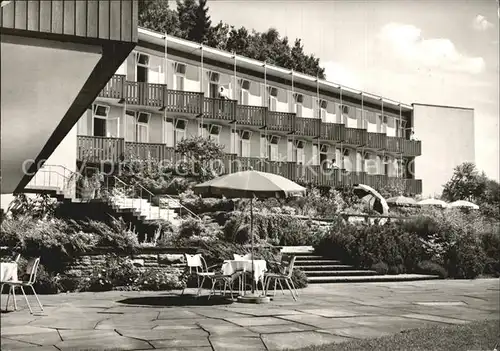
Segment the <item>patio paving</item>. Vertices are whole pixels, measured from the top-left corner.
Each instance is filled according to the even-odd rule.
[[[18,296],[18,311],[1,313],[1,350],[185,350],[283,350],[327,343],[339,343],[355,339],[380,337],[409,329],[437,325],[465,324],[475,320],[498,319],[500,308],[500,279],[481,279],[476,280],[439,280],[412,282],[315,285],[302,290],[298,302],[294,302],[289,294],[283,295],[279,291],[271,303],[263,305],[252,305],[228,302],[218,298],[196,300],[192,297],[179,297],[176,292],[128,292],[76,293],[40,296],[45,308],[43,313],[30,315],[23,299]],[[2,295],[2,301],[5,305],[6,295]]]

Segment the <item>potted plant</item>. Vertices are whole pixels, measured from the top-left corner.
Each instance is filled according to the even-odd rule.
[[[81,190],[81,195],[83,200],[91,200],[95,198],[95,190],[91,181],[92,180],[85,176],[81,178],[79,186]]]

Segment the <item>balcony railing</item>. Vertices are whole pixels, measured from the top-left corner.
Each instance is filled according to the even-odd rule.
[[[367,135],[367,141],[366,146],[373,149],[385,149],[386,147],[386,135],[383,133],[372,133],[368,132]]]
[[[390,152],[401,153],[405,156],[413,157],[421,155],[421,142],[408,140],[404,138],[386,136],[381,133],[369,133],[363,129],[345,127],[343,124],[323,123],[318,119],[296,117],[294,113],[267,111],[267,107],[237,105],[237,101],[209,98],[205,98],[201,92],[187,92],[168,89],[165,84],[158,84],[128,81],[124,75],[114,75],[100,93],[99,97],[123,100],[128,104],[154,107],[160,109],[165,109],[169,112],[199,115],[203,113],[206,118],[233,121],[241,125],[265,127],[270,131],[285,132],[289,133],[294,132],[299,135],[319,137],[324,140],[341,141],[351,145],[364,146],[375,149],[384,149]]]
[[[77,141],[77,156],[79,161],[85,161],[94,163],[109,162],[118,162],[124,154],[124,150],[123,139],[119,138],[96,137],[90,136],[78,136]]]
[[[164,89],[164,100],[163,104],[168,112],[181,113],[200,115],[203,110],[203,94],[196,92],[188,92],[168,89]]]
[[[359,145],[366,145],[367,141],[367,135],[368,135],[367,131],[363,129],[353,128],[345,128],[345,142],[348,144],[361,146]]]
[[[402,152],[403,141],[404,139],[398,137],[388,136],[386,138],[386,150],[390,152]]]
[[[238,105],[236,115],[236,123],[241,125],[260,126],[265,126],[266,122],[266,108],[264,107],[253,106],[243,105]]]
[[[118,99],[120,100],[124,98],[125,94],[125,90],[124,83],[125,85],[126,75],[114,75],[101,91],[99,95],[100,97],[107,98]]]
[[[295,117],[295,134],[299,135],[315,137],[319,137],[321,132],[320,133],[321,125],[321,120],[316,118],[311,118]]]
[[[419,141],[403,139],[402,144],[402,150],[401,150],[404,156],[420,156],[421,154],[421,141]]]
[[[165,150],[165,144],[151,143],[127,142],[125,142],[125,157],[129,159],[134,158],[134,159],[145,160],[152,159],[157,161],[161,161],[166,159]]]
[[[267,116],[266,125],[267,129],[272,131],[291,132],[295,129],[295,113],[289,113],[273,111],[268,111]]]
[[[230,173],[251,169],[278,174],[297,182],[313,184],[317,186],[333,187],[350,186],[361,183],[369,185],[377,189],[390,185],[399,187],[403,186],[406,192],[412,194],[417,194],[422,192],[422,184],[421,180],[399,178],[382,175],[370,175],[364,172],[343,172],[338,169],[328,169],[319,165],[301,165],[294,162],[284,162],[272,161],[255,157],[239,157],[233,154],[225,154],[221,161],[221,172]],[[182,157],[171,147],[167,147],[165,144],[151,143],[126,142],[121,138],[114,138],[83,136],[78,136],[77,152],[79,161],[85,161],[94,163],[109,162],[118,162],[124,159],[137,158],[141,160],[153,159],[159,161],[169,161],[176,164]]]
[[[321,139],[336,141],[343,141],[345,138],[345,127],[343,124],[329,123],[321,123]]]
[[[235,121],[236,111],[236,100],[230,100],[210,98],[205,97],[203,104],[203,111],[204,117],[214,119],[231,121]]]

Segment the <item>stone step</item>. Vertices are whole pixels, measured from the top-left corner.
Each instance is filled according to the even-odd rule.
[[[345,270],[333,271],[329,270],[327,271],[305,271],[306,274],[308,278],[311,277],[327,277],[348,276],[371,276],[379,274],[375,271],[367,270]]]
[[[301,260],[297,262],[297,265],[300,266],[322,265],[326,265],[330,264],[331,265],[336,264],[340,264],[342,263],[338,260],[326,259],[323,259],[319,260]]]
[[[412,274],[402,274],[398,275],[376,275],[366,276],[368,275],[360,276],[340,276],[318,277],[308,277],[308,284],[333,283],[345,283],[380,282],[389,282],[408,281],[429,280],[440,279],[439,276],[430,275]]]
[[[281,252],[284,254],[292,254],[297,256],[302,255],[312,255],[314,252],[314,248],[311,246],[286,246],[282,247]]]
[[[350,265],[334,264],[336,265],[317,265],[305,266],[297,265],[296,263],[295,267],[303,271],[307,274],[311,271],[339,271],[356,270],[356,268]]]
[[[326,259],[322,256],[313,255],[305,254],[300,254],[296,255],[296,262],[302,261],[305,260],[321,260]]]

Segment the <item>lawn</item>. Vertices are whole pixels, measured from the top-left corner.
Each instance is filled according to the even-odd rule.
[[[409,330],[395,335],[372,339],[351,341],[346,343],[332,344],[311,347],[300,349],[300,351],[349,351],[368,350],[373,351],[402,350],[440,351],[444,350],[457,351],[467,350],[474,351],[487,350],[491,351],[496,350],[500,350],[500,320],[490,320],[488,321],[474,322],[469,324],[457,326],[444,326]]]

